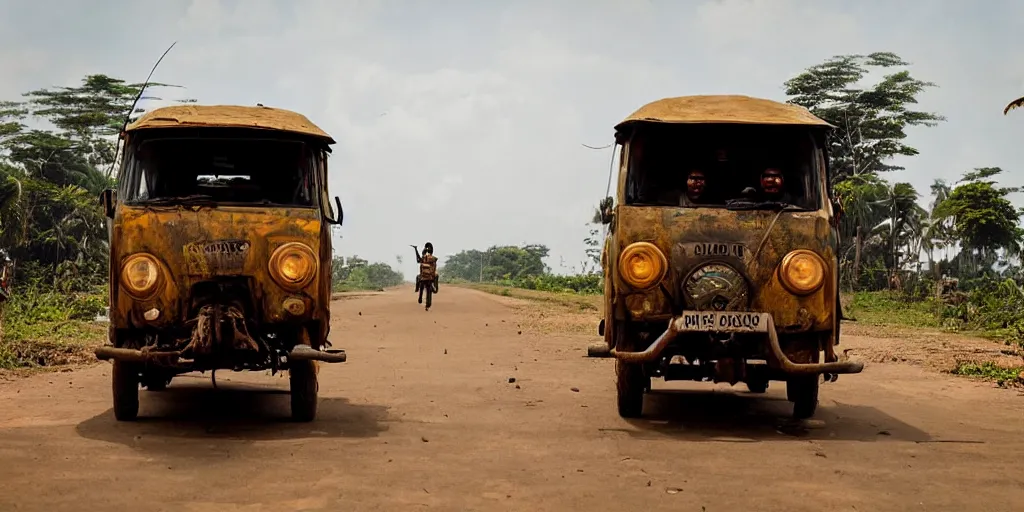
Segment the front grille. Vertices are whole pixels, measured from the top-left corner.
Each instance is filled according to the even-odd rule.
[[[233,277],[209,280],[200,282],[193,285],[189,298],[188,314],[190,318],[198,314],[201,308],[208,305],[214,305],[233,306],[244,312],[247,318],[255,319],[258,313],[252,301],[251,283],[248,278]]]
[[[682,283],[682,291],[686,309],[701,311],[744,311],[749,309],[750,297],[748,281],[738,270],[727,264],[719,262],[702,264],[693,270]]]

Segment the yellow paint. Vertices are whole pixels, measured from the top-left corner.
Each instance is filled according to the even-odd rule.
[[[327,320],[327,299],[318,296],[322,279],[330,279],[322,265],[317,266],[318,274],[302,288],[287,292],[272,279],[268,267],[270,255],[277,247],[290,242],[300,242],[310,247],[315,255],[320,253],[322,236],[330,231],[322,229],[319,211],[313,208],[160,206],[155,208],[120,204],[117,209],[113,223],[111,255],[112,277],[119,275],[122,262],[134,253],[148,253],[155,257],[160,268],[159,290],[150,298],[140,301],[127,294],[117,280],[111,281],[111,320],[113,328],[124,329],[146,325],[156,327],[181,323],[186,320],[186,297],[194,284],[219,276],[244,276],[251,279],[254,302],[262,311],[264,321],[279,322],[298,320]],[[245,241],[248,245],[248,251],[237,267],[212,268],[206,264],[206,259],[188,249],[202,244],[221,241]],[[148,322],[143,319],[144,312],[154,308],[160,309],[161,315],[154,321]],[[285,299],[293,296],[291,311],[302,311],[298,316],[286,312]]]
[[[751,310],[772,313],[776,324],[783,332],[832,330],[836,296],[836,238],[828,223],[829,213],[823,209],[813,212],[737,211],[712,208],[639,207],[618,205],[616,209],[613,232],[606,244],[605,271],[611,285],[606,287],[606,306],[616,321],[631,320],[645,321],[666,320],[672,315],[672,305],[662,288],[678,299],[682,298],[682,282],[697,265],[716,258],[693,254],[694,243],[723,243],[730,247],[737,243],[743,247],[743,257],[732,255],[724,260],[746,273],[751,282]],[[643,291],[631,288],[610,264],[617,261],[620,251],[634,242],[647,242],[656,246],[668,260],[669,271],[659,286]],[[820,256],[825,263],[825,282],[818,290],[805,296],[794,295],[784,287],[779,278],[778,269],[785,255],[795,249],[807,249]]]

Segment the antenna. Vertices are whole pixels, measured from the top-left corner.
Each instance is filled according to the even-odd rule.
[[[131,115],[134,112],[138,102],[141,98],[155,71],[164,58],[176,44],[175,40],[163,53],[151,69],[149,74],[143,84],[140,88],[126,114],[120,133],[123,133],[129,123]],[[110,177],[116,164],[121,144],[115,144],[115,153],[110,168],[106,174]]]
[[[133,112],[145,89],[148,86],[153,74],[163,59],[176,44],[176,40],[165,50],[159,59],[155,63],[146,79],[133,101],[126,116],[122,127],[122,131],[125,129]]]

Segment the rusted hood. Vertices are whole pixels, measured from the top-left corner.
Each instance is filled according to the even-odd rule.
[[[771,274],[786,253],[795,249],[810,249],[828,260],[834,257],[833,249],[835,242],[825,211],[800,212],[796,211],[731,210],[703,208],[637,207],[621,206],[616,221],[621,247],[637,241],[646,241],[655,244],[664,252],[670,263],[670,279],[681,279],[700,263],[710,260],[724,260],[744,269],[755,283],[765,283],[771,278]]]
[[[123,207],[114,223],[114,238],[117,242],[115,258],[121,258],[137,252],[148,252],[162,261],[179,284],[215,275],[264,276],[271,251],[283,242],[300,241],[310,246],[314,253],[319,253],[320,220],[315,209],[240,207],[136,207]]]

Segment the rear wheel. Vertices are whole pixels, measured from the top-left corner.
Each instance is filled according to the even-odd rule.
[[[119,421],[132,421],[137,418],[139,407],[139,393],[140,377],[138,367],[133,364],[114,360],[112,374],[112,387],[115,418]]]
[[[425,288],[426,294],[425,309],[429,310],[432,304],[433,289],[429,282]]]
[[[650,378],[644,374],[642,365],[627,363],[616,359],[617,395],[617,403],[619,415],[624,418],[638,418],[642,416],[644,394],[650,387]]]
[[[289,374],[291,401],[291,414],[293,420],[301,422],[309,422],[316,418],[318,399],[318,384],[315,361],[310,361],[290,361]]]

